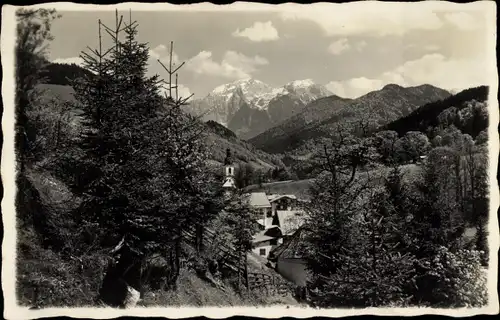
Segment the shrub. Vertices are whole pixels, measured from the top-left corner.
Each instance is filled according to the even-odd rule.
[[[487,302],[486,276],[480,264],[480,252],[471,250],[460,250],[455,253],[450,252],[446,247],[438,247],[437,254],[423,262],[422,266],[425,271],[415,277],[415,284],[420,288],[419,293],[420,303],[437,307],[479,307],[484,306]]]

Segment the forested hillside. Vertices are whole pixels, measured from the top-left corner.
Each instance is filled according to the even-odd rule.
[[[372,92],[353,100],[340,98],[335,96],[327,97],[313,102],[306,106],[302,116],[292,117],[281,124],[249,140],[256,147],[270,153],[292,152],[297,149],[312,143],[316,139],[327,136],[334,130],[337,125],[347,125],[353,128],[360,122],[364,122],[365,130],[373,130],[407,115],[424,104],[446,98],[450,95],[447,91],[428,85],[404,88],[397,85],[388,85],[380,90]],[[314,114],[317,116],[311,116],[307,114]]]
[[[488,115],[487,104],[489,87],[484,86],[467,89],[451,96],[449,98],[427,104],[419,108],[410,114],[387,125],[382,129],[396,131],[399,135],[403,135],[409,131],[415,131],[428,132],[440,127],[447,127],[452,125],[475,138],[480,132],[486,130],[488,123]]]

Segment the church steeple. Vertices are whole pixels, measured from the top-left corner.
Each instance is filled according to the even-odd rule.
[[[230,149],[228,148],[226,151],[226,157],[224,161],[225,173],[225,175],[223,187],[224,188],[229,191],[233,189],[236,189],[236,184],[234,178],[235,173],[235,169],[233,163],[233,161]]]

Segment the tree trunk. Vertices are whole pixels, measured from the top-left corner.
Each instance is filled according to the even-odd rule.
[[[238,288],[241,292],[241,287],[242,283],[241,278],[241,267],[242,269],[241,263],[242,259],[241,254],[241,246],[238,251],[238,267],[237,265],[238,273]]]
[[[180,272],[180,263],[181,249],[182,233],[180,233],[178,238],[175,243],[175,266],[174,271],[173,286],[174,290],[177,289],[177,280],[179,276]]]
[[[246,252],[244,252],[244,270],[245,284],[248,291],[250,288],[249,284],[248,267],[248,263],[247,259],[248,259]]]

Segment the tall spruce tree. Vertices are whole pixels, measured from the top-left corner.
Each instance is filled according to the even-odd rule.
[[[320,306],[338,306],[352,303],[347,296],[334,289],[344,282],[349,282],[348,274],[340,272],[352,262],[352,257],[357,255],[357,241],[359,237],[358,230],[354,227],[360,216],[358,209],[361,201],[360,195],[369,187],[369,181],[363,181],[358,178],[358,170],[373,158],[373,149],[340,127],[330,139],[323,141],[321,149],[316,152],[316,168],[321,172],[315,181],[310,191],[312,198],[308,210],[307,226],[309,230],[305,239],[308,248],[304,257],[312,274],[312,278],[309,285],[314,293],[313,303]]]
[[[137,23],[131,19],[123,25],[117,14],[114,30],[99,22],[99,43],[103,29],[112,37],[113,46],[106,50],[101,47],[83,55],[87,67],[93,73],[75,83],[76,97],[80,108],[84,111],[85,128],[79,142],[83,155],[76,158],[74,190],[83,201],[74,214],[87,235],[85,249],[115,245],[122,239],[128,255],[123,255],[113,273],[119,275],[124,270],[132,270],[124,280],[138,289],[142,288],[140,266],[151,253],[161,253],[170,263],[169,285],[174,287],[180,270],[182,231],[195,224],[202,225],[216,214],[222,206],[222,189],[219,182],[206,165],[208,154],[203,142],[205,128],[199,120],[183,112],[182,108],[190,97],[179,97],[177,89],[177,74],[175,74],[175,86],[172,82],[172,73],[178,70],[169,69],[168,93],[162,98],[159,76],[147,77],[149,50],[148,45],[137,41]],[[111,280],[102,285],[104,292],[115,283]]]

